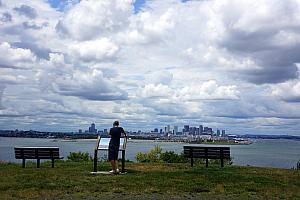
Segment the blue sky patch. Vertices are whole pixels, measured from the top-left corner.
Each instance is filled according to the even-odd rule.
[[[136,0],[134,4],[134,7],[135,13],[138,13],[144,5],[146,1],[147,0]]]

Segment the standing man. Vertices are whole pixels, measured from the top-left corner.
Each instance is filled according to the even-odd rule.
[[[113,128],[111,128],[109,133],[111,137],[109,145],[109,153],[108,158],[111,163],[112,167],[112,170],[109,172],[115,174],[119,173],[118,164],[117,159],[118,161],[118,155],[120,143],[120,139],[122,134],[122,132],[124,136],[127,141],[127,136],[123,128],[121,127],[119,127],[119,121],[115,121],[113,124]]]

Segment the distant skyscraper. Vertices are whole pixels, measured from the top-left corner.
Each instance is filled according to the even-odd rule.
[[[205,134],[208,134],[208,130],[209,128],[208,127],[204,127],[203,132],[205,132]]]
[[[225,135],[225,130],[222,130],[222,135],[220,136],[225,137],[226,133]]]
[[[171,131],[170,125],[167,125],[167,133],[170,133]]]
[[[212,128],[208,128],[208,134],[212,135],[213,133],[213,132]]]
[[[200,125],[199,128],[199,134],[201,135],[203,132],[203,125]]]
[[[89,128],[89,133],[97,133],[97,128],[96,130],[95,125],[93,122]]]
[[[184,132],[189,132],[189,125],[184,125]]]
[[[217,136],[221,136],[220,131],[221,130],[217,129]]]
[[[196,131],[196,127],[189,127],[189,132],[191,135],[195,135]]]
[[[177,134],[178,132],[178,126],[174,126],[174,134]]]
[[[158,128],[155,128],[154,131],[156,133],[158,133]]]

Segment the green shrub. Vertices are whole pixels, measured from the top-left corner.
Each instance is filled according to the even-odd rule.
[[[163,153],[161,153],[160,160],[161,160],[167,163],[184,163],[189,162],[188,158],[187,158],[182,154],[177,154],[173,151],[167,151]]]
[[[161,147],[157,145],[147,153],[144,153],[138,152],[136,156],[136,160],[139,162],[160,162],[160,158],[162,151]]]
[[[188,162],[188,158],[184,157],[184,155],[182,154],[177,154],[173,152],[175,151],[170,151],[162,152],[162,148],[160,146],[156,146],[147,153],[140,153],[142,152],[137,153],[136,158],[137,161],[142,163],[145,162],[157,162],[176,163],[183,163]]]
[[[82,152],[78,151],[80,152],[70,152],[69,156],[68,157],[67,156],[68,160],[73,161],[78,161],[76,162],[83,161],[90,161],[91,159],[91,157],[90,157],[88,152]]]

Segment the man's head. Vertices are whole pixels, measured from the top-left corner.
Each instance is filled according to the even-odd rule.
[[[119,126],[119,121],[115,121],[113,124],[113,126]]]

